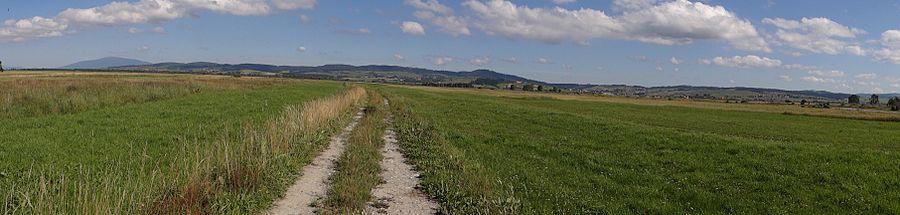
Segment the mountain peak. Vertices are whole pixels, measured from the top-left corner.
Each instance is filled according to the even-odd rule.
[[[139,65],[145,65],[150,64],[149,62],[133,59],[118,57],[114,57],[106,57],[94,60],[88,60],[75,63],[62,67],[64,69],[104,69],[114,67],[130,66]]]

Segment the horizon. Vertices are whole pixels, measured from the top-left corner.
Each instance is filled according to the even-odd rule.
[[[645,86],[692,86],[761,88],[797,91],[823,91],[852,94],[897,94],[900,90],[900,29],[900,25],[880,21],[900,18],[900,5],[887,1],[848,2],[824,1],[812,6],[800,2],[767,0],[736,1],[637,0],[585,1],[570,0],[486,1],[409,0],[384,2],[344,2],[305,0],[234,0],[223,3],[176,0],[140,0],[116,3],[102,0],[78,1],[50,0],[43,3],[15,2],[0,4],[9,10],[0,13],[0,58],[6,67],[56,68],[84,60],[113,56],[152,62],[206,62],[230,64],[246,63],[299,66],[341,64],[352,65],[392,65],[446,71],[470,71],[484,69],[550,83]],[[122,9],[131,14],[113,13]]]
[[[361,65],[345,64],[331,64],[309,65],[268,64],[256,63],[234,63],[220,62],[198,61],[174,62],[175,61],[165,62],[151,62],[140,59],[136,59],[112,56],[108,56],[102,58],[85,60],[54,68],[34,68],[20,67],[14,69],[46,69],[50,70],[63,68],[63,67],[78,63],[95,60],[99,60],[109,58],[118,58],[130,60],[144,61],[150,63],[147,65],[170,63],[186,64],[197,63],[208,63],[232,65],[242,65],[246,64],[253,65],[266,65],[275,66],[298,67],[318,67],[332,65],[344,65],[357,67],[370,66],[382,66],[403,67],[417,69],[421,69],[437,71],[463,73],[484,70],[502,74],[513,75],[504,72],[485,68],[469,70],[443,70],[425,67],[406,66],[393,64],[365,64]],[[694,87],[729,88],[748,88],[759,89],[780,90],[798,92],[804,91],[813,92],[825,92],[841,94],[860,95],[868,95],[872,94],[885,95],[900,95],[900,92],[885,92],[881,93],[867,92],[852,93],[817,89],[789,89],[770,87],[744,86],[720,86],[698,85],[679,84],[671,85],[645,85],[621,83],[586,83],[564,82],[550,82],[525,76],[514,75],[522,78],[557,85],[584,85],[607,86],[626,86],[652,88],[661,87],[676,87],[683,86]]]

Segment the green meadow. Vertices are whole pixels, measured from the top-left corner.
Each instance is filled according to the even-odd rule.
[[[296,170],[305,165],[346,119],[353,102],[331,107],[318,107],[334,111],[314,126],[303,127],[308,131],[292,131],[288,134],[272,127],[282,127],[277,117],[316,107],[307,103],[341,93],[348,88],[340,83],[330,82],[196,76],[172,76],[119,74],[96,74],[20,78],[0,77],[0,81],[19,88],[7,88],[6,107],[0,115],[6,116],[0,127],[0,196],[0,212],[16,214],[57,214],[206,213],[247,213],[266,208],[298,174]],[[281,147],[262,145],[276,142],[275,137],[290,140],[291,147]],[[31,111],[15,107],[30,106]]]
[[[900,214],[900,123],[746,111],[722,110],[685,107],[555,99],[541,96],[509,97],[478,91],[399,87],[379,87],[393,103],[400,142],[422,173],[424,189],[441,203],[441,211],[450,214],[617,214],[625,213],[658,214],[706,213],[773,214]]]
[[[345,153],[337,160],[326,196],[316,203],[322,213],[364,213],[372,207],[372,190],[387,179],[380,178],[385,117],[390,113],[401,149],[421,175],[421,189],[440,204],[439,214],[900,214],[900,123],[889,120],[893,115],[855,115],[834,110],[822,111],[779,106],[680,101],[666,101],[519,92],[357,84],[322,81],[217,76],[120,73],[16,72],[0,74],[0,183],[0,214],[257,214],[271,207],[306,166],[349,121],[360,107],[367,113],[348,137]]]

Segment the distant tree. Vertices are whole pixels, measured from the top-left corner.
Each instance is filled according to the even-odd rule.
[[[0,72],[4,72],[5,71],[2,66],[2,61],[0,61]]]
[[[536,90],[539,91],[543,91],[543,86],[541,85],[537,85],[537,86]]]
[[[855,95],[851,95],[848,99],[849,100],[848,103],[851,104],[860,104],[860,100],[859,96]]]
[[[523,86],[523,90],[526,91],[533,91],[534,87],[534,86],[530,84],[527,84]]]
[[[802,107],[803,106],[804,106],[808,104],[808,101],[804,99],[800,102]]]
[[[873,94],[870,99],[869,104],[872,105],[878,105],[879,103],[879,96],[877,94]]]
[[[890,106],[892,111],[900,111],[900,98],[896,97],[892,97],[888,102],[889,107]]]

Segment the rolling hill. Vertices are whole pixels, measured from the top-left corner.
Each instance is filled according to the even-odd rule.
[[[75,63],[66,66],[60,67],[63,69],[103,69],[115,67],[129,66],[140,65],[146,65],[151,63],[144,61],[132,59],[116,57],[108,57],[94,60],[88,60]]]
[[[335,64],[319,66],[282,66],[259,64],[223,64],[203,62],[193,63],[165,63],[114,67],[110,69],[125,70],[206,73],[214,73],[268,75],[275,75],[292,77],[360,81],[369,81],[408,84],[449,83],[474,84],[485,87],[504,88],[508,83],[535,84],[560,88],[570,92],[624,96],[670,98],[712,99],[760,101],[776,102],[788,100],[803,100],[836,102],[845,101],[851,94],[812,90],[798,91],[762,88],[740,87],[670,86],[646,87],[642,86],[616,85],[568,84],[550,83],[497,72],[489,70],[464,71],[458,72],[409,67],[382,65],[374,65],[358,66],[339,64]],[[900,94],[880,94],[881,99],[900,96]]]

